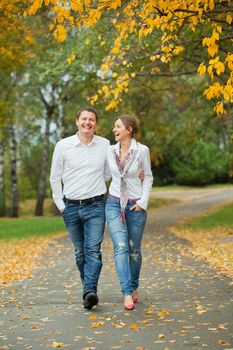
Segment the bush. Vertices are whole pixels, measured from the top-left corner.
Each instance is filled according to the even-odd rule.
[[[190,147],[183,149],[179,157],[172,162],[172,167],[175,173],[175,180],[177,184],[200,186],[209,184],[214,182],[218,178],[227,176],[228,153],[221,150],[218,146],[213,143],[206,143],[202,140],[198,140],[197,142]]]

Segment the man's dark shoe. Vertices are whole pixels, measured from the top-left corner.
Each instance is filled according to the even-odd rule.
[[[87,310],[91,310],[93,306],[97,305],[98,303],[98,297],[96,293],[92,292],[88,293],[85,297],[83,304],[84,308],[89,309]]]

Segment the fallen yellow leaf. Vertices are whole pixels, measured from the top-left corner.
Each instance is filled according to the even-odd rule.
[[[220,339],[216,342],[220,345],[229,345],[231,344],[227,341],[222,339]]]
[[[91,326],[91,328],[97,328],[102,326],[106,323],[103,321],[98,321],[100,322],[93,323]]]
[[[130,327],[132,329],[137,329],[138,327],[138,325],[136,324],[131,324]]]
[[[64,346],[64,343],[60,342],[59,343],[57,342],[53,342],[50,346],[55,348],[59,348]]]
[[[97,316],[96,315],[92,315],[88,318],[91,320],[96,320],[97,318]]]

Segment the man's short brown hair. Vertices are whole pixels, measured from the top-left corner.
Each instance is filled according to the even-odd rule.
[[[76,119],[80,119],[79,118],[81,114],[81,113],[85,111],[90,112],[94,114],[95,114],[96,120],[97,123],[98,121],[98,115],[95,109],[91,107],[86,106],[88,107],[83,106],[85,107],[83,107],[77,112]]]

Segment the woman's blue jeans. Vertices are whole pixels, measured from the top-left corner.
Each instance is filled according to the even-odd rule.
[[[75,256],[76,264],[80,272],[81,279],[83,284],[83,297],[90,292],[96,292],[98,281],[102,266],[102,258],[100,249],[104,234],[105,218],[105,201],[103,200],[88,204],[66,204],[66,207],[62,214],[66,227],[68,231],[75,250]]]
[[[129,210],[136,203],[128,201],[125,212],[125,222],[121,222],[120,214],[121,210],[120,205],[120,200],[109,197],[105,206],[107,225],[108,223],[108,229],[114,245],[114,254],[116,270],[120,281],[122,293],[124,295],[132,295],[133,290],[137,289],[139,285],[139,277],[142,261],[141,246],[141,242],[147,216],[147,212],[144,210]]]

